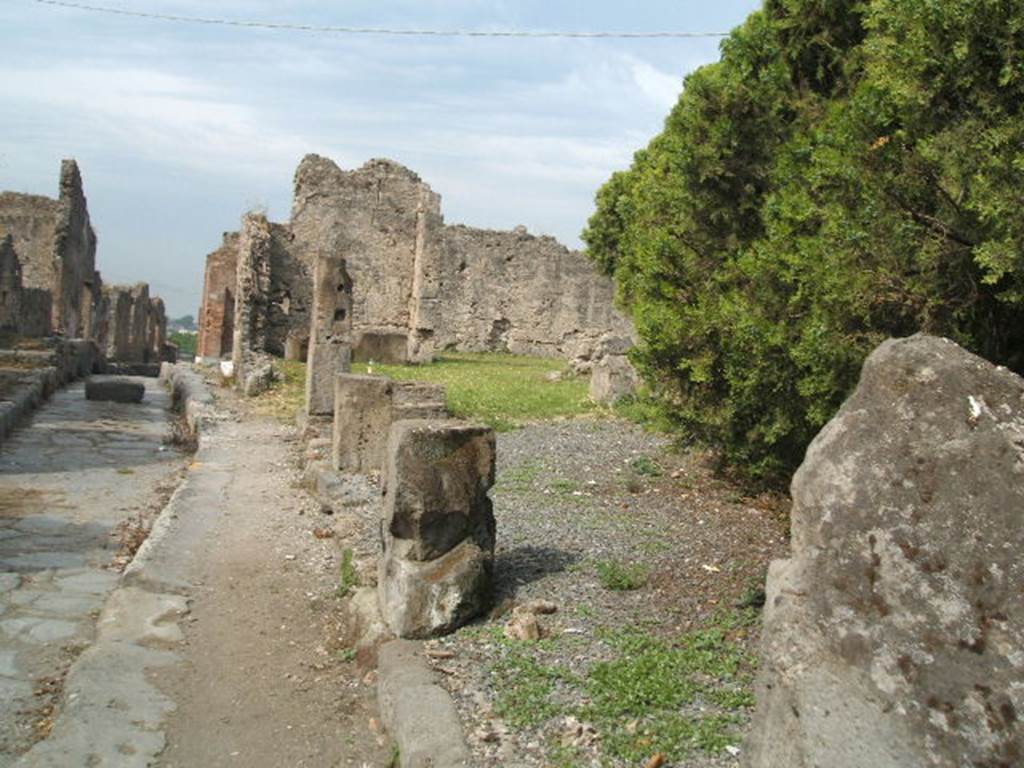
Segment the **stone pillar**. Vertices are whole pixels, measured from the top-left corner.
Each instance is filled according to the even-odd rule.
[[[491,501],[487,494],[495,479],[495,436],[492,428],[455,421],[410,420],[396,422],[391,428],[387,452],[385,509],[381,529],[384,551],[380,564],[378,583],[378,600],[384,620],[398,637],[425,638],[453,631],[484,611],[491,600],[495,522]]]
[[[335,378],[334,418],[332,455],[334,468],[348,472],[368,474],[383,467],[388,434],[392,423],[392,404],[393,382],[387,377],[343,374]]]
[[[346,472],[368,474],[384,470],[388,438],[391,426],[395,421],[417,419],[447,419],[446,392],[443,386],[418,382],[395,382],[385,377],[345,374],[336,376],[335,387],[333,437],[333,467]]]
[[[314,273],[314,293],[307,363],[306,386],[306,412],[310,415],[331,415],[335,413],[334,400],[337,374],[351,371],[352,301],[352,282],[346,269],[346,262],[341,256],[321,256],[317,258]]]

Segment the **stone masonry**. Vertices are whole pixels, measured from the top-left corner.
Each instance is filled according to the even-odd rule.
[[[336,376],[332,448],[332,460],[334,468],[348,473],[368,474],[380,472],[384,468],[389,434],[392,425],[399,420],[446,419],[449,415],[446,405],[446,393],[443,386],[418,382],[396,382],[382,376],[343,374]]]
[[[52,309],[52,294],[48,291],[24,287],[21,264],[13,245],[13,238],[9,235],[0,240],[0,330],[24,336],[37,337],[46,335],[49,331]]]
[[[584,255],[569,250],[550,237],[534,237],[521,228],[507,233],[444,225],[440,197],[414,173],[391,160],[372,160],[356,171],[344,171],[326,158],[309,154],[297,169],[291,220],[288,225],[275,225],[258,216],[246,217],[240,234],[208,257],[200,348],[204,357],[224,356],[223,323],[211,318],[224,317],[225,292],[235,283],[234,347],[240,343],[249,351],[296,357],[309,333],[313,270],[319,256],[343,257],[352,286],[353,359],[383,362],[428,362],[437,350],[503,351],[587,360],[597,358],[602,339],[634,340],[631,323],[613,308],[613,282],[597,273]],[[236,241],[233,281],[231,248]],[[239,321],[249,325],[239,334]]]
[[[97,239],[90,220],[81,174],[75,160],[64,160],[61,167],[58,199],[10,192],[0,192],[0,278],[0,305],[0,325],[23,336],[36,337],[58,334],[66,338],[92,340],[109,357],[130,362],[157,361],[163,356],[166,337],[166,317],[162,301],[150,299],[148,286],[142,282],[129,289],[105,286],[96,265]],[[17,325],[10,320],[12,314],[19,318]]]
[[[1024,656],[1024,379],[968,353],[949,340],[920,336],[885,342],[866,361],[857,390],[813,442],[792,484],[792,556],[772,564],[768,577],[757,709],[745,758],[748,768],[986,766],[1002,768],[1024,764]]]
[[[334,415],[335,382],[337,375],[351,371],[352,335],[352,281],[347,271],[345,258],[336,255],[326,256],[322,255],[317,258],[314,273],[314,296],[306,381],[306,412],[310,415]]]
[[[204,295],[199,317],[199,332],[197,354],[201,358],[215,360],[230,354],[232,349],[239,240],[238,233],[225,233],[222,246],[207,257],[204,281]]]
[[[69,338],[90,336],[91,329],[83,326],[83,317],[89,318],[91,312],[83,304],[91,301],[95,267],[96,237],[91,226],[80,173],[74,160],[64,160],[61,169],[58,199],[7,192],[0,193],[0,236],[8,234],[13,237],[14,247],[22,262],[24,285],[30,288],[48,290],[53,294],[51,327]]]
[[[378,575],[378,603],[385,621],[398,638],[425,638],[453,631],[484,611],[491,600],[495,520],[488,492],[495,480],[495,435],[491,428],[452,421],[411,420],[393,424],[388,444],[385,507],[380,527],[384,548]]]

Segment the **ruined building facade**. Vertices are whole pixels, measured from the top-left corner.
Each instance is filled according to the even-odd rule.
[[[260,215],[246,215],[240,232],[226,235],[222,247],[208,256],[198,353],[204,358],[236,357],[252,351],[305,360],[309,343],[314,269],[319,257],[344,259],[351,297],[351,335],[355,360],[426,362],[439,350],[498,351],[588,360],[610,339],[633,339],[631,323],[613,308],[613,282],[596,273],[588,259],[548,237],[531,236],[522,228],[506,233],[444,224],[440,197],[413,172],[389,160],[373,160],[358,170],[345,172],[328,159],[311,154],[302,161],[295,175],[295,195],[289,224],[273,224]]]
[[[108,358],[128,362],[157,362],[173,353],[166,342],[166,316],[162,300],[150,298],[148,285],[141,283],[133,287],[105,286],[96,265],[97,238],[91,224],[80,171],[74,160],[62,161],[58,198],[8,192],[0,192],[0,331],[34,338],[56,334],[69,338],[92,340]]]

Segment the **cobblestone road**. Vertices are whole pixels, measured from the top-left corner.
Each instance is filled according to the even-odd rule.
[[[59,691],[59,677],[76,655],[91,642],[97,612],[119,576],[109,566],[118,549],[118,525],[156,505],[171,486],[184,461],[181,453],[163,444],[169,429],[169,396],[155,380],[145,380],[148,395],[142,405],[87,402],[81,382],[60,392],[0,449],[0,766],[7,765],[32,742],[35,728],[45,728],[49,694]]]

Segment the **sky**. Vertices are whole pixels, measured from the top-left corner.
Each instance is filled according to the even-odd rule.
[[[99,238],[98,265],[107,283],[145,281],[167,302],[169,315],[197,314],[206,254],[219,246],[223,232],[237,229],[243,213],[257,208],[282,223],[289,218],[294,171],[304,154],[316,152],[351,170],[376,157],[388,157],[413,169],[440,195],[446,222],[501,229],[524,225],[535,234],[551,234],[573,248],[594,207],[595,190],[660,131],[689,71],[718,58],[718,39],[613,40],[377,37],[195,25],[91,13],[22,0],[0,1],[0,82],[0,189],[56,196],[60,159],[74,156],[82,170],[91,218]],[[639,0],[632,2],[533,0],[294,0],[91,0],[92,4],[144,12],[318,25],[447,29],[575,31],[729,31],[760,5],[759,0]]]

